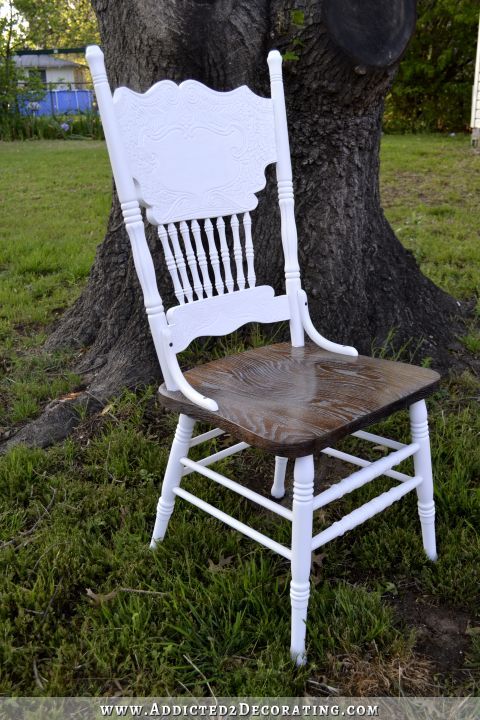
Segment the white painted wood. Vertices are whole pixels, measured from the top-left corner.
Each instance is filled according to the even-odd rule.
[[[434,562],[437,558],[435,531],[435,509],[433,484],[427,408],[424,399],[410,406],[410,416],[412,440],[420,446],[414,457],[415,474],[421,476],[423,482],[417,487],[418,505],[418,511],[421,523],[423,543],[426,554]]]
[[[180,229],[185,249],[185,253],[187,261],[193,280],[193,287],[198,300],[204,297],[202,284],[200,280],[197,264],[197,260],[190,239],[190,230],[188,225],[184,220],[180,224]]]
[[[283,321],[289,319],[289,303],[286,295],[274,296],[274,290],[269,286],[258,286],[253,288],[204,299],[196,302],[191,305],[181,305],[170,308],[167,312],[167,317],[174,351],[178,353],[185,349],[193,339],[199,337],[224,335],[235,330],[248,322],[266,322]]]
[[[240,532],[270,549],[288,559],[291,559],[291,550],[234,518],[228,515],[222,511],[181,488],[177,486],[174,490],[175,495],[181,497]]]
[[[225,280],[225,284],[227,288],[227,292],[232,292],[234,284],[230,264],[230,256],[226,238],[225,227],[225,223],[222,217],[218,217],[216,220],[216,225],[220,240],[221,254]]]
[[[172,337],[168,327],[162,331],[161,336],[163,341],[161,351],[157,348],[159,355],[164,361],[167,372],[164,376],[168,390],[180,390],[184,396],[200,407],[214,412],[218,410],[218,405],[213,399],[205,397],[190,385],[183,374],[179,366],[173,346]]]
[[[244,442],[240,442],[206,457],[196,462],[195,465],[201,467],[207,467],[227,457],[229,457],[242,451],[251,446]],[[183,477],[194,471],[191,469],[187,469],[191,467],[188,463],[185,463],[187,467],[183,472]]]
[[[321,335],[315,328],[310,318],[308,307],[307,294],[302,290],[298,290],[298,302],[302,325],[306,333],[315,344],[322,348],[331,352],[354,357],[358,356],[358,352],[354,347],[341,345],[328,340]]]
[[[312,550],[319,548],[334,539],[342,535],[361,524],[380,512],[384,510],[409,492],[418,487],[422,481],[421,477],[415,476],[399,486],[395,487],[371,500],[345,516],[340,520],[334,523],[325,530],[315,536],[312,541]]]
[[[268,60],[275,124],[275,134],[277,149],[277,162],[276,167],[278,194],[281,218],[281,232],[285,263],[286,292],[290,303],[290,329],[292,345],[295,347],[304,346],[304,334],[298,306],[297,293],[301,289],[300,278],[300,270],[298,262],[297,233],[294,212],[294,200],[290,154],[282,73],[282,55],[276,50],[271,50],[268,56]]]
[[[216,437],[223,435],[225,431],[217,428],[206,432],[194,437],[190,442],[190,448],[196,446]]]
[[[129,164],[124,151],[123,138],[116,121],[115,113],[112,96],[108,82],[104,62],[104,57],[100,48],[95,45],[87,47],[86,56],[94,85],[97,102],[105,133],[105,138],[115,181],[116,188],[121,203],[138,200]]]
[[[202,279],[202,286],[207,297],[212,297],[212,287],[209,276],[208,267],[206,256],[201,238],[201,232],[200,227],[197,221],[193,220],[191,224],[192,233],[194,237],[196,253]]]
[[[188,302],[193,302],[193,294],[187,272],[185,259],[179,242],[177,229],[174,223],[169,223],[167,229],[169,238],[172,244],[175,260],[181,279],[183,290],[184,293]]]
[[[237,215],[231,215],[230,222],[233,239],[233,247],[236,270],[236,282],[238,290],[243,290],[245,287],[245,279],[243,269],[243,256],[241,242],[240,243],[239,221]]]
[[[248,285],[250,288],[254,287],[256,283],[256,279],[254,267],[254,251],[252,237],[252,223],[250,213],[246,212],[243,216],[243,224],[245,236],[245,255],[247,262],[247,273]]]
[[[290,589],[291,607],[291,645],[290,650],[291,656],[298,666],[306,663],[305,644],[307,611],[310,592],[310,581],[311,553],[313,518],[313,490],[314,470],[313,455],[296,458],[294,470],[292,536],[291,581]]]
[[[147,314],[161,314],[164,318],[164,311],[162,301],[158,290],[153,262],[149,252],[139,204],[136,200],[126,202],[121,202],[121,207],[126,229],[130,240],[135,267],[143,293],[145,306]]]
[[[478,141],[480,130],[480,15],[479,17],[479,21],[477,45],[476,56],[474,80],[472,92],[471,126],[473,133],[472,139]]]
[[[362,467],[366,467],[371,465],[371,461],[343,452],[333,448],[328,447],[323,449],[321,453],[334,458],[345,461],[345,462]],[[407,474],[392,470],[385,470],[383,475],[402,482],[411,479],[411,476],[407,475]]]
[[[220,263],[218,254],[215,243],[213,226],[210,219],[206,219],[204,225],[204,226],[208,241],[208,248],[210,263],[214,273],[214,285],[218,295],[224,295],[224,286],[220,271]]]
[[[374,434],[364,431],[358,431],[353,433],[352,432],[352,436],[383,446],[389,448],[397,450],[401,449],[406,446],[405,444]]]
[[[171,250],[168,238],[168,234],[164,225],[160,225],[158,228],[158,234],[161,241],[167,268],[170,274],[173,283],[175,296],[180,304],[184,304],[185,300],[185,296],[183,290],[178,274],[178,271],[174,256]]]
[[[178,85],[168,80],[162,80],[142,95],[126,88],[118,88],[114,94],[114,108],[118,126],[123,137],[125,149],[141,202],[147,207],[147,219],[154,224],[163,224],[175,221],[225,216],[254,209],[258,202],[255,194],[265,186],[265,167],[276,160],[276,152],[271,99],[257,96],[245,85],[229,92],[217,92],[193,80],[188,80]]]
[[[282,498],[285,494],[285,476],[288,462],[288,458],[277,456],[275,458],[275,462],[274,481],[271,490],[271,495],[278,499]]]
[[[163,540],[169,520],[173,511],[175,500],[174,490],[179,484],[181,479],[183,467],[179,460],[188,453],[189,445],[194,427],[195,421],[193,418],[180,414],[179,419],[166,470],[163,483],[161,496],[157,506],[157,511],[154,529],[150,545],[153,550],[156,547],[157,543]]]
[[[216,472],[207,467],[205,462],[201,461],[197,462],[184,458],[180,461],[188,468],[188,472],[196,472],[230,489],[252,501],[291,521],[293,516],[292,511],[271,500]]]
[[[418,443],[413,443],[385,457],[371,463],[360,470],[355,472],[321,493],[316,497],[313,503],[314,510],[325,506],[335,500],[339,499],[345,495],[375,479],[418,451],[419,447]]]

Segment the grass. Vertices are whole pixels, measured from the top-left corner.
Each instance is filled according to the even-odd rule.
[[[1,162],[0,167],[0,362],[5,372],[0,381],[0,426],[23,421],[37,414],[42,403],[68,391],[78,384],[79,379],[66,369],[65,356],[41,357],[35,351],[45,340],[47,326],[77,297],[90,270],[96,247],[105,231],[110,199],[110,173],[103,142],[46,142],[0,143]]]
[[[480,184],[480,169],[479,156],[471,151],[466,136],[425,135],[384,136],[382,146],[382,170],[381,174],[382,202],[388,218],[397,235],[405,246],[412,250],[424,273],[447,292],[461,299],[478,298],[480,291],[480,226],[478,216],[478,195]]]
[[[469,373],[446,383],[430,403],[438,517],[439,561],[431,565],[423,555],[413,496],[315,554],[309,626],[309,666],[295,670],[289,660],[289,564],[179,500],[164,543],[153,554],[147,549],[151,526],[175,420],[157,408],[152,388],[138,397],[127,392],[94,418],[86,418],[68,441],[47,450],[14,449],[0,461],[0,546],[3,583],[0,607],[0,693],[20,695],[240,695],[279,696],[325,693],[328,685],[352,695],[457,694],[478,692],[480,665],[478,621],[480,494],[480,382]],[[79,381],[69,370],[69,357],[45,357],[39,350],[49,324],[79,293],[106,225],[110,183],[105,151],[101,143],[50,142],[0,145],[3,244],[1,296],[3,425],[9,427],[32,416],[49,398],[73,390]],[[478,293],[480,272],[479,157],[471,154],[466,138],[386,136],[382,152],[382,187],[386,213],[431,277],[459,297],[471,299]],[[417,651],[415,625],[394,603],[409,591],[435,617],[447,612],[469,618],[464,635],[465,659],[442,671]],[[288,524],[192,475],[184,486],[278,540],[288,542]],[[263,487],[262,478],[273,476],[272,458],[250,449],[241,456],[221,461],[219,470]],[[372,489],[364,487],[318,518],[319,528],[371,496]],[[401,439],[407,438],[408,417],[402,412],[378,428]],[[473,329],[463,342],[476,352],[478,339]],[[221,448],[223,440],[210,441],[208,452]],[[427,209],[451,206],[451,215]],[[446,654],[452,635],[442,637]],[[251,344],[262,342],[254,329]],[[389,486],[379,479],[374,490]]]

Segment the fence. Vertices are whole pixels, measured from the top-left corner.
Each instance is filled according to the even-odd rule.
[[[93,91],[89,89],[63,89],[51,89],[47,90],[43,98],[37,101],[27,101],[22,105],[20,110],[22,115],[41,116],[49,116],[90,112],[94,109],[94,98]]]

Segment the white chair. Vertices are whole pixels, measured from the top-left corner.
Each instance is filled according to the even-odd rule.
[[[122,87],[111,93],[100,48],[91,45],[87,52],[117,189],[164,381],[158,393],[166,406],[180,413],[159,501],[151,548],[163,539],[177,496],[188,501],[291,561],[291,656],[300,665],[304,660],[311,552],[360,524],[415,489],[425,551],[432,560],[436,559],[433,488],[425,396],[437,387],[439,375],[428,369],[358,355],[356,349],[325,340],[312,325],[299,268],[290,158],[280,53],[272,50],[268,57],[272,98],[259,97],[244,85],[230,92],[216,92],[191,79],[179,85],[164,79],[142,95]],[[281,239],[285,263],[285,293],[277,295],[269,285],[256,286],[251,212],[257,207],[256,193],[265,186],[265,166],[275,162],[281,220]],[[280,515],[292,522],[291,547],[286,547],[219,510],[181,487],[181,478],[195,471]],[[289,320],[291,342],[262,347],[202,365],[182,374],[176,358],[196,337],[227,334],[248,322],[260,323]],[[210,469],[211,464],[250,446],[262,448],[276,456],[272,496],[282,498],[287,459],[295,460],[292,510]],[[383,474],[397,483],[313,537],[313,512]],[[157,227],[178,304],[164,312],[140,208],[145,208],[147,221]],[[361,468],[314,497],[314,453],[322,453]],[[406,445],[362,430],[400,408],[410,407],[412,442]],[[373,462],[333,449],[333,443],[350,434],[393,451]],[[189,448],[226,432],[239,440],[232,446],[196,462],[188,458]],[[391,469],[413,455],[414,476]],[[196,420],[210,422],[215,429],[192,438]],[[304,344],[305,332],[312,342]]]

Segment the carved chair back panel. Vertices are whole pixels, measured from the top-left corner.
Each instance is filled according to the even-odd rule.
[[[140,94],[123,87],[116,89],[113,98],[114,110],[137,191],[138,199],[147,209],[147,218],[152,224],[160,225],[196,219],[216,218],[241,213],[254,209],[258,202],[255,194],[265,186],[265,167],[276,160],[276,150],[273,103],[271,99],[257,96],[246,85],[229,92],[217,92],[196,81],[188,80],[178,85],[166,79],[156,84],[145,93]]]

